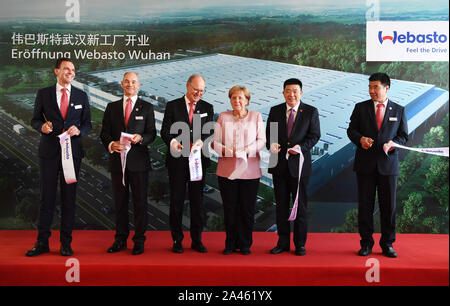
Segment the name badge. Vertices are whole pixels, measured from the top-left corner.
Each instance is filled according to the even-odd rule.
[[[135,120],[143,120],[143,116],[137,116],[136,115]]]
[[[79,105],[75,105],[74,108],[77,109],[82,109],[82,105],[81,104]]]
[[[209,114],[205,113],[202,113],[204,114],[200,114],[200,118],[203,118],[207,116]]]
[[[397,121],[397,117],[389,117],[389,121]]]

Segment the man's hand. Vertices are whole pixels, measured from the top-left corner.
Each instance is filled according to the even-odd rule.
[[[143,137],[142,136],[138,134],[133,134],[135,135],[131,138],[130,139],[131,143],[134,144],[135,144],[142,141]]]
[[[194,143],[193,143],[192,147],[199,146],[199,148],[202,148],[203,144],[202,140],[200,139],[199,139]]]
[[[280,144],[276,143],[272,143],[270,147],[270,149],[271,153],[275,154],[279,153],[281,149],[280,148]]]
[[[48,134],[52,132],[53,131],[53,127],[51,122],[50,121],[46,121],[42,126],[41,128],[41,132],[45,134]]]
[[[295,149],[300,148],[300,145],[296,144],[298,145],[296,145],[293,147],[288,149],[288,153],[294,155],[300,154],[298,152],[294,151],[290,151],[291,149]]]
[[[392,151],[395,147],[393,145],[394,143],[391,139],[390,141],[384,144],[383,147],[384,152],[387,154],[387,152]]]
[[[69,136],[73,137],[71,136],[78,136],[80,134],[80,130],[75,126],[71,126],[67,131],[69,135]]]
[[[362,148],[367,150],[368,149],[371,147],[374,141],[374,140],[368,137],[363,137],[365,136],[361,137],[360,142],[362,146]]]
[[[119,139],[118,141],[114,141],[111,145],[111,150],[118,153],[121,153],[125,148],[122,144],[121,146]]]
[[[171,141],[170,146],[172,151],[178,153],[179,151],[180,153],[183,148],[183,146],[178,141],[174,139],[174,140]]]

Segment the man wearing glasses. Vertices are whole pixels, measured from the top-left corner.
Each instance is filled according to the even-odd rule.
[[[186,86],[187,90],[184,96],[167,103],[161,130],[161,137],[170,150],[166,155],[166,167],[168,167],[170,196],[170,225],[173,242],[173,253],[183,253],[182,241],[184,237],[182,229],[182,217],[187,185],[189,195],[191,248],[200,253],[206,253],[208,249],[202,244],[201,237],[204,223],[203,216],[203,200],[204,174],[200,181],[190,181],[189,158],[191,148],[203,148],[201,158],[203,175],[210,164],[207,144],[203,142],[212,134],[214,129],[213,118],[214,113],[212,105],[201,99],[205,91],[205,81],[201,75],[195,74],[189,77]],[[204,127],[208,123],[211,128]]]

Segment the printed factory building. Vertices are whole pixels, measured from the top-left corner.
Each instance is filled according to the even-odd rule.
[[[213,105],[217,117],[220,112],[231,110],[228,95],[229,89],[236,84],[250,88],[251,98],[248,109],[260,112],[265,123],[271,107],[285,101],[282,94],[284,81],[289,78],[299,78],[303,84],[303,94],[302,101],[317,108],[319,112],[322,136],[316,146],[312,149],[313,165],[313,175],[310,181],[310,193],[316,191],[330,179],[346,168],[352,165],[356,147],[349,140],[346,133],[350,116],[356,103],[369,99],[368,90],[368,75],[344,72],[243,57],[220,54],[212,54],[116,69],[105,70],[89,73],[83,83],[75,81],[74,84],[87,92],[92,106],[104,110],[107,103],[120,99],[122,94],[120,83],[126,71],[136,72],[142,85],[139,93],[140,97],[155,105],[156,126],[159,134],[162,122],[165,103],[173,99],[183,96],[186,90],[186,81],[191,74],[198,73],[206,79],[206,90],[203,99]],[[406,108],[409,132],[413,136],[416,129],[440,111],[448,112],[449,92],[432,85],[392,79],[388,97]],[[265,150],[261,153],[263,175],[261,182],[272,187],[272,177],[267,172],[269,151]],[[217,161],[217,156],[210,150],[212,160]]]

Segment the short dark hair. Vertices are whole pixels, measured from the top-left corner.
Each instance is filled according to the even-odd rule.
[[[60,57],[62,58],[58,58],[56,61],[55,66],[56,69],[59,69],[62,62],[67,61],[73,63],[71,59],[66,57]]]
[[[287,85],[299,85],[301,90],[302,90],[302,83],[299,79],[295,78],[289,78],[291,79],[287,79],[284,83],[283,87],[283,91]]]
[[[390,77],[385,73],[378,72],[373,74],[369,77],[369,81],[373,82],[374,81],[380,81],[383,86],[389,86],[390,88]]]

